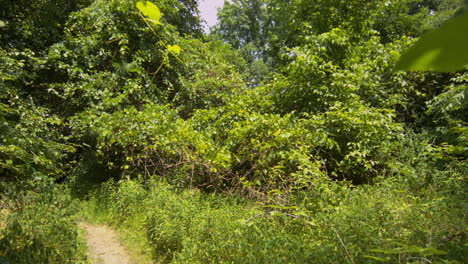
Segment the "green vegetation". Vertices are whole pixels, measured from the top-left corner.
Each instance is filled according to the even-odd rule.
[[[161,263],[466,263],[468,254],[466,225],[468,173],[467,82],[465,35],[453,31],[466,23],[462,0],[359,0],[233,1],[220,10],[218,23],[209,35],[202,34],[196,0],[163,0],[156,2],[130,0],[107,0],[39,1],[29,6],[23,1],[0,1],[8,9],[0,10],[0,263],[88,263],[78,225],[82,219],[116,226],[132,249],[143,256],[141,261]],[[449,55],[438,57],[433,51],[440,48]],[[443,72],[395,71],[400,68]]]
[[[299,191],[289,197],[287,203],[268,204],[249,201],[239,197],[202,193],[195,190],[175,191],[170,185],[152,181],[146,186],[131,180],[123,180],[117,184],[110,182],[103,185],[84,206],[88,218],[115,224],[126,230],[147,234],[146,247],[150,249],[156,261],[163,263],[366,263],[380,263],[376,259],[388,259],[388,263],[405,263],[426,258],[443,263],[463,263],[464,246],[456,242],[458,238],[446,237],[449,232],[462,232],[464,210],[456,209],[458,201],[454,199],[463,191],[460,182],[434,184],[431,190],[423,197],[412,194],[407,184],[396,181],[384,181],[373,186],[366,185],[353,188],[346,184],[338,182],[329,184],[323,183],[316,187],[317,193]],[[445,197],[428,193],[446,193]],[[458,180],[462,181],[462,175],[458,173]]]
[[[468,66],[468,55],[464,51],[463,44],[468,41],[466,35],[462,33],[468,26],[468,15],[464,14],[448,22],[440,28],[424,36],[408,53],[402,60],[399,67],[403,69],[420,70],[456,71],[464,69],[467,64]]]
[[[22,195],[17,195],[14,201],[10,200],[2,200],[2,226],[0,226],[0,263],[88,263],[83,238],[81,237],[77,228],[78,218],[78,205],[77,201],[72,199],[69,191],[62,186],[58,186],[50,182],[36,183],[36,188]]]

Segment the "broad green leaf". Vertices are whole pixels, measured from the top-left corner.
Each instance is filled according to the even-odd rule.
[[[453,72],[458,70],[462,70],[468,66],[468,13],[462,15],[450,20],[439,28],[430,32],[425,35],[412,47],[402,57],[397,65],[397,69],[402,70],[418,70],[425,71],[427,70],[445,72]]]
[[[154,4],[151,2],[148,1],[144,2],[137,2],[136,6],[144,16],[148,17],[150,21],[156,23],[156,24],[160,24],[160,20],[162,15],[160,9]]]
[[[168,45],[167,48],[168,50],[177,54],[180,54],[181,50],[181,47],[178,45]]]

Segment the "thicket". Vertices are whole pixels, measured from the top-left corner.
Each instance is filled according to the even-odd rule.
[[[35,183],[35,189],[21,194],[16,194],[14,200],[2,199],[0,219],[0,263],[4,264],[23,263],[88,263],[88,259],[85,244],[77,228],[78,220],[78,201],[71,198],[69,190],[63,186],[59,186],[50,182]]]
[[[466,261],[466,253],[467,91],[468,73],[464,70],[448,73],[394,70],[401,56],[423,33],[462,12],[462,2],[457,0],[295,1],[291,3],[273,0],[233,1],[220,11],[219,22],[210,35],[202,35],[195,0],[145,2],[117,0],[71,1],[63,8],[53,1],[42,0],[24,10],[22,1],[12,2],[0,14],[0,194],[5,215],[0,225],[7,225],[0,235],[5,261],[22,262],[77,261],[83,259],[79,248],[54,242],[77,239],[75,198],[89,200],[85,207],[91,217],[133,228],[146,237],[155,259],[168,262],[351,263],[387,262],[454,263]],[[30,234],[36,226],[45,232]]]

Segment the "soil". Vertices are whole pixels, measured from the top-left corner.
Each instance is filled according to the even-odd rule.
[[[94,264],[132,264],[135,262],[132,262],[128,252],[122,245],[119,240],[119,239],[114,230],[107,226],[101,225],[96,225],[88,223],[80,223],[81,227],[86,231],[86,238],[89,251],[90,255],[92,259]]]

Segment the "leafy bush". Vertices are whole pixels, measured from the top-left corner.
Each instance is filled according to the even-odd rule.
[[[64,186],[56,186],[46,182],[43,186],[39,187],[34,191],[30,191],[21,196],[15,201],[10,201],[13,205],[11,209],[11,213],[6,220],[6,226],[0,230],[0,254],[3,258],[1,263],[87,263],[87,257],[83,249],[85,247],[78,233],[77,220],[76,214],[77,210],[77,205],[76,201],[72,200],[67,190],[64,190]]]
[[[193,130],[188,123],[179,117],[175,111],[163,106],[148,104],[142,111],[132,108],[110,114],[102,115],[94,120],[89,125],[97,133],[97,152],[99,161],[117,174],[118,178],[124,177],[125,175],[147,179],[155,175],[167,178],[175,184],[186,184],[192,182],[196,185],[216,179],[209,170],[212,166],[209,159],[204,156],[215,155],[209,140],[205,135]]]
[[[333,141],[328,138],[328,134],[307,120],[296,118],[290,115],[259,114],[244,110],[237,112],[227,112],[216,121],[215,126],[218,126],[216,131],[217,137],[226,136],[221,142],[223,147],[228,151],[231,164],[230,173],[224,177],[232,177],[230,185],[242,184],[244,188],[260,191],[277,190],[287,191],[292,187],[307,187],[316,179],[324,176],[322,159],[316,155],[318,147],[334,145]],[[228,122],[223,124],[223,120]]]
[[[184,51],[181,55],[181,59],[186,63],[186,75],[182,77],[182,83],[185,91],[176,94],[174,98],[174,104],[180,116],[184,118],[191,117],[196,110],[217,107],[225,105],[237,93],[242,93],[246,85],[245,76],[246,62],[239,58],[238,52],[220,41],[204,43],[202,41],[194,39],[181,39],[179,44],[183,47]]]
[[[357,184],[367,183],[372,182],[372,179],[379,175],[387,165],[387,161],[383,159],[378,158],[380,152],[384,152],[391,146],[397,142],[400,134],[403,130],[401,126],[394,122],[394,116],[393,111],[368,107],[359,103],[350,104],[349,106],[338,103],[335,106],[331,107],[329,111],[321,115],[318,123],[324,127],[323,130],[327,132],[330,138],[336,142],[337,147],[334,149],[324,149],[322,154],[327,161],[327,167],[331,177],[350,180]]]
[[[468,118],[465,116],[468,109],[468,73],[463,74],[459,74],[452,79],[453,83],[446,87],[443,92],[430,100],[427,104],[429,105],[427,112],[432,115],[437,126],[434,130],[435,130],[438,136],[437,140],[439,144],[443,144],[448,155],[454,156],[461,160],[466,160],[468,147],[468,125]]]
[[[176,112],[167,107],[147,103],[141,110],[130,108],[110,114],[88,115],[85,126],[96,134],[96,157],[100,164],[105,167],[118,178],[126,176],[148,179],[154,175],[165,178],[174,184],[200,186],[210,190],[223,189],[237,189],[247,191],[251,194],[258,192],[264,193],[272,190],[287,191],[293,188],[310,187],[317,178],[327,177],[352,180],[356,183],[370,182],[389,165],[384,158],[379,158],[379,152],[388,152],[388,148],[397,141],[402,126],[395,123],[392,111],[373,108],[356,102],[349,105],[337,104],[324,114],[316,115],[302,114],[303,118],[290,114],[281,116],[277,114],[257,113],[252,109],[241,104],[230,104],[207,110],[197,110],[192,118],[188,120],[181,119]],[[82,120],[77,123],[77,127],[84,124]]]
[[[276,115],[262,115],[246,112],[228,112],[219,116],[217,112],[204,111],[205,115],[195,115],[193,119],[186,121],[177,116],[176,112],[166,107],[148,104],[141,112],[134,108],[95,117],[88,125],[97,133],[97,157],[100,163],[122,178],[126,175],[146,179],[155,176],[164,177],[174,184],[199,186],[211,190],[233,188],[256,190],[262,192],[275,189],[287,190],[291,187],[302,187],[310,185],[315,178],[324,176],[321,169],[323,166],[320,160],[313,155],[319,146],[328,146],[334,144],[323,131],[313,123],[287,115],[283,117]],[[200,128],[210,119],[217,119],[216,114],[220,119],[213,124]]]
[[[67,156],[74,151],[74,147],[65,144],[66,138],[61,132],[63,128],[63,122],[46,108],[36,105],[33,99],[24,95],[29,93],[23,84],[30,81],[30,73],[28,69],[30,63],[37,60],[32,52],[28,51],[22,52],[17,51],[9,53],[5,50],[0,49],[0,103],[0,193],[14,195],[18,185],[24,190],[30,185],[31,181],[46,177],[59,178],[63,175]]]

